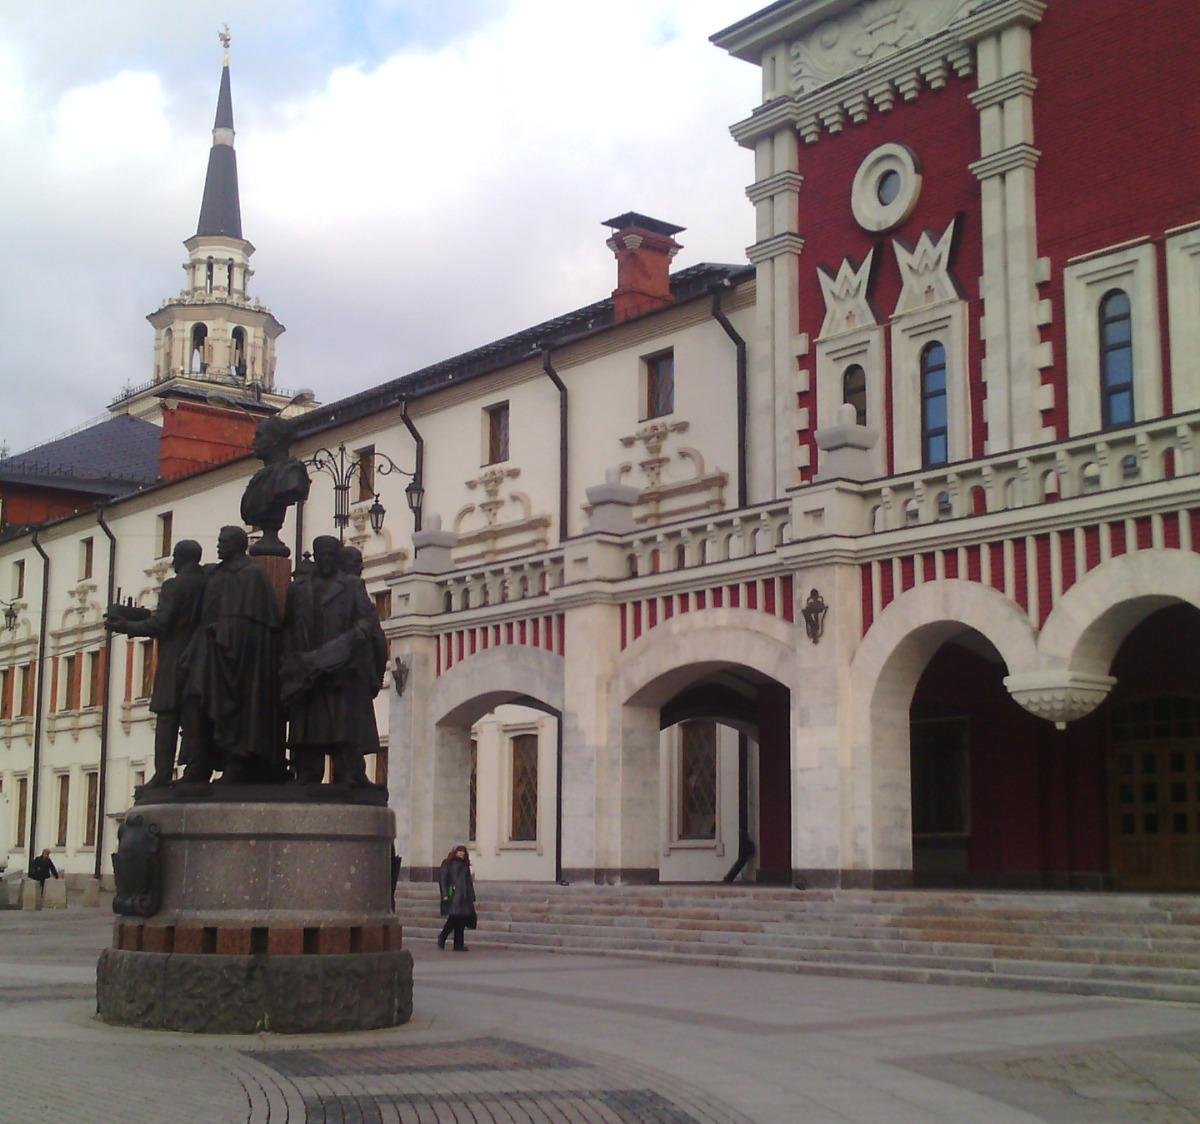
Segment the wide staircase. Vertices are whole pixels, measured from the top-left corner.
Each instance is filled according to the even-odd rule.
[[[1031,892],[908,891],[813,891],[733,885],[587,886],[528,883],[477,883],[479,927],[468,939],[476,945],[617,956],[692,964],[914,982],[927,982],[1200,1003],[1200,896]],[[406,938],[433,940],[440,929],[436,885],[401,882],[395,904]]]

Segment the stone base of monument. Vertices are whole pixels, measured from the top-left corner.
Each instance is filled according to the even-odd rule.
[[[127,814],[126,825],[141,851],[122,842],[117,861],[147,875],[123,879],[113,908],[124,913],[114,925],[113,946],[102,953],[97,968],[97,1009],[104,1022],[141,1028],[216,1033],[361,1031],[406,1023],[412,1013],[412,957],[401,946],[401,932],[391,906],[394,815],[389,808],[358,804],[318,804],[281,799],[264,802],[140,803]]]

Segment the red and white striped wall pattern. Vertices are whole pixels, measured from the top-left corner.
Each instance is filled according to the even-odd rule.
[[[713,586],[708,588],[645,598],[620,604],[620,645],[622,650],[657,625],[678,615],[728,607],[760,611],[792,623],[795,618],[794,595],[794,578],[790,575],[779,576]]]
[[[1031,621],[1040,630],[1058,598],[1085,574],[1111,558],[1145,549],[1174,549],[1200,552],[1200,508],[1182,511],[1158,513],[1003,540],[914,553],[865,563],[860,567],[862,587],[862,631],[864,636],[880,613],[895,597],[919,584],[945,579],[966,580],[988,585],[1011,598],[1028,614]]]
[[[480,625],[448,632],[437,636],[436,674],[440,675],[456,664],[479,652],[503,646],[525,646],[539,648],[561,656],[565,654],[565,619],[562,612],[501,623]]]

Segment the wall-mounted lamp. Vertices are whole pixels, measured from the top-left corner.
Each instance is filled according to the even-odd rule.
[[[828,607],[817,589],[813,588],[810,592],[802,611],[807,636],[814,644],[818,644],[823,634],[824,623]]]
[[[17,601],[0,601],[4,606],[4,611],[3,615],[5,631],[11,631],[15,630],[18,619],[18,611],[16,607]]]

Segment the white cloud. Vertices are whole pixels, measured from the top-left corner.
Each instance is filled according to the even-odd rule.
[[[257,245],[255,289],[290,329],[280,343],[280,382],[313,386],[326,401],[607,295],[616,276],[599,221],[632,208],[687,226],[677,268],[703,260],[741,261],[754,225],[742,188],[753,178],[752,156],[734,145],[726,130],[756,103],[758,72],[711,47],[706,37],[755,7],[707,0],[614,0],[602,6],[546,0],[481,0],[468,6],[472,23],[456,28],[409,0],[377,0],[362,25],[321,28],[345,13],[313,1],[289,27],[286,58],[271,50],[258,5],[235,32],[233,84],[244,232]],[[151,334],[142,317],[181,285],[182,239],[192,233],[200,199],[219,64],[218,50],[182,49],[170,20],[147,9],[136,50],[113,54],[109,71],[71,82],[34,38],[6,45],[30,74],[15,121],[0,87],[0,137],[10,149],[0,234],[22,261],[0,284],[0,438],[19,448],[97,412],[127,382],[141,382],[151,374]],[[146,64],[157,36],[185,68]],[[406,27],[418,37],[384,52],[363,49],[397,38]],[[55,403],[28,391],[33,386],[57,388]],[[297,59],[318,59],[306,74]]]

